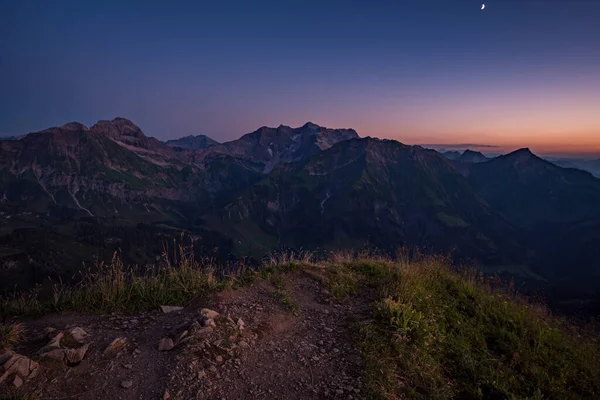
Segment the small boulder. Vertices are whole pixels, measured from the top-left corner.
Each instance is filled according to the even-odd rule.
[[[170,338],[161,338],[158,345],[158,351],[168,351],[172,349],[173,349],[174,345],[173,340]]]
[[[202,323],[202,326],[206,328],[207,327],[215,328],[216,327],[216,323],[215,323],[214,319],[210,318],[206,318],[208,319],[203,319],[201,323]]]
[[[214,319],[220,315],[217,311],[211,310],[207,308],[203,308],[202,310],[201,308],[200,315],[205,319]]]
[[[183,307],[179,306],[170,306],[162,305],[164,306],[160,306],[162,312],[164,313],[168,313],[175,312],[183,310]]]
[[[171,396],[168,390],[165,390],[165,392],[163,396],[163,400],[168,400],[172,397]]]
[[[121,387],[127,389],[133,386],[133,381],[131,380],[125,380],[121,382]]]
[[[240,331],[244,329],[245,325],[244,321],[240,318],[238,318],[237,322],[237,326]]]
[[[117,354],[126,344],[127,343],[127,339],[122,337],[118,337],[111,342],[104,351],[103,354],[106,356],[113,356]]]
[[[78,343],[82,345],[85,341],[85,339],[88,335],[86,331],[79,327],[74,327],[68,332],[72,339]]]
[[[46,353],[44,353],[43,357],[45,357],[58,361],[59,361],[63,362],[66,356],[66,350],[64,349],[54,349]]]
[[[23,383],[23,381],[20,377],[19,375],[15,375],[13,382],[13,385],[17,388],[21,387]]]
[[[86,354],[89,347],[89,344],[88,344],[76,349],[66,349],[65,352],[66,360],[69,365],[73,366],[79,364],[84,358]]]
[[[4,382],[7,378],[13,374],[17,374],[23,377],[35,376],[37,372],[39,365],[38,363],[29,359],[28,357],[15,353],[6,361],[0,369],[0,383]]]

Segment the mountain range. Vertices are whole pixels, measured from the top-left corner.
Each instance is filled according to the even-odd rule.
[[[105,259],[118,249],[127,263],[150,264],[174,241],[191,240],[197,253],[228,260],[246,257],[257,259],[279,248],[326,250],[376,248],[389,253],[401,246],[451,254],[457,262],[476,263],[489,271],[509,273],[523,280],[541,282],[567,296],[572,293],[595,295],[593,281],[600,276],[600,181],[587,172],[559,167],[523,149],[492,159],[473,151],[449,155],[388,139],[362,138],[353,129],[331,129],[308,123],[297,129],[282,125],[276,128],[262,127],[231,142],[219,143],[201,134],[164,142],[147,136],[128,119],[118,118],[88,127],[75,122],[27,135],[16,140],[0,140],[0,280],[5,288],[34,286],[49,277],[68,279],[85,263]]]

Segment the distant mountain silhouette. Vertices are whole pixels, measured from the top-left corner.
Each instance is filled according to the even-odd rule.
[[[457,161],[469,163],[478,163],[488,161],[489,159],[480,152],[467,149],[456,159]]]

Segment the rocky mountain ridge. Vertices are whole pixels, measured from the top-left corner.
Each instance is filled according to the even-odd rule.
[[[599,226],[600,181],[585,172],[557,167],[524,149],[486,161],[476,152],[465,152],[458,160],[449,160],[438,152],[389,140],[362,138],[352,129],[331,129],[308,123],[297,129],[282,125],[276,128],[262,127],[235,140],[197,149],[174,147],[147,136],[129,120],[118,118],[88,127],[76,122],[28,135],[16,141],[0,141],[0,256],[3,265],[19,266],[0,269],[5,281],[30,286],[49,274],[61,276],[94,257],[107,257],[118,248],[127,262],[145,265],[161,254],[161,242],[186,234],[200,253],[227,259],[249,256],[259,259],[266,253],[280,247],[322,249],[376,247],[390,252],[401,246],[418,247],[499,269],[510,266],[510,270],[528,271],[532,268],[544,276],[565,276],[569,271],[551,260],[555,247],[566,253],[576,250],[580,254],[578,275],[595,276],[600,267],[592,264],[596,253],[591,244],[597,236],[594,226]],[[523,273],[527,279],[538,274]]]

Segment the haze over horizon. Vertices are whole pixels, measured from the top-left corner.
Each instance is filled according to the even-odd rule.
[[[600,24],[600,2],[580,0],[571,1],[509,0],[488,2],[483,12],[478,1],[427,1],[371,2],[338,1],[293,3],[271,2],[186,3],[178,6],[151,2],[85,4],[75,1],[3,3],[0,8],[0,135],[23,134],[74,121],[90,124],[119,116],[131,119],[149,135],[164,140],[188,135],[205,134],[219,141],[232,140],[261,126],[301,125],[308,121],[330,127],[352,127],[362,136],[393,138],[409,144],[453,144],[470,143],[498,146],[506,151],[525,146],[540,154],[600,155],[600,120],[596,116],[600,100]]]

